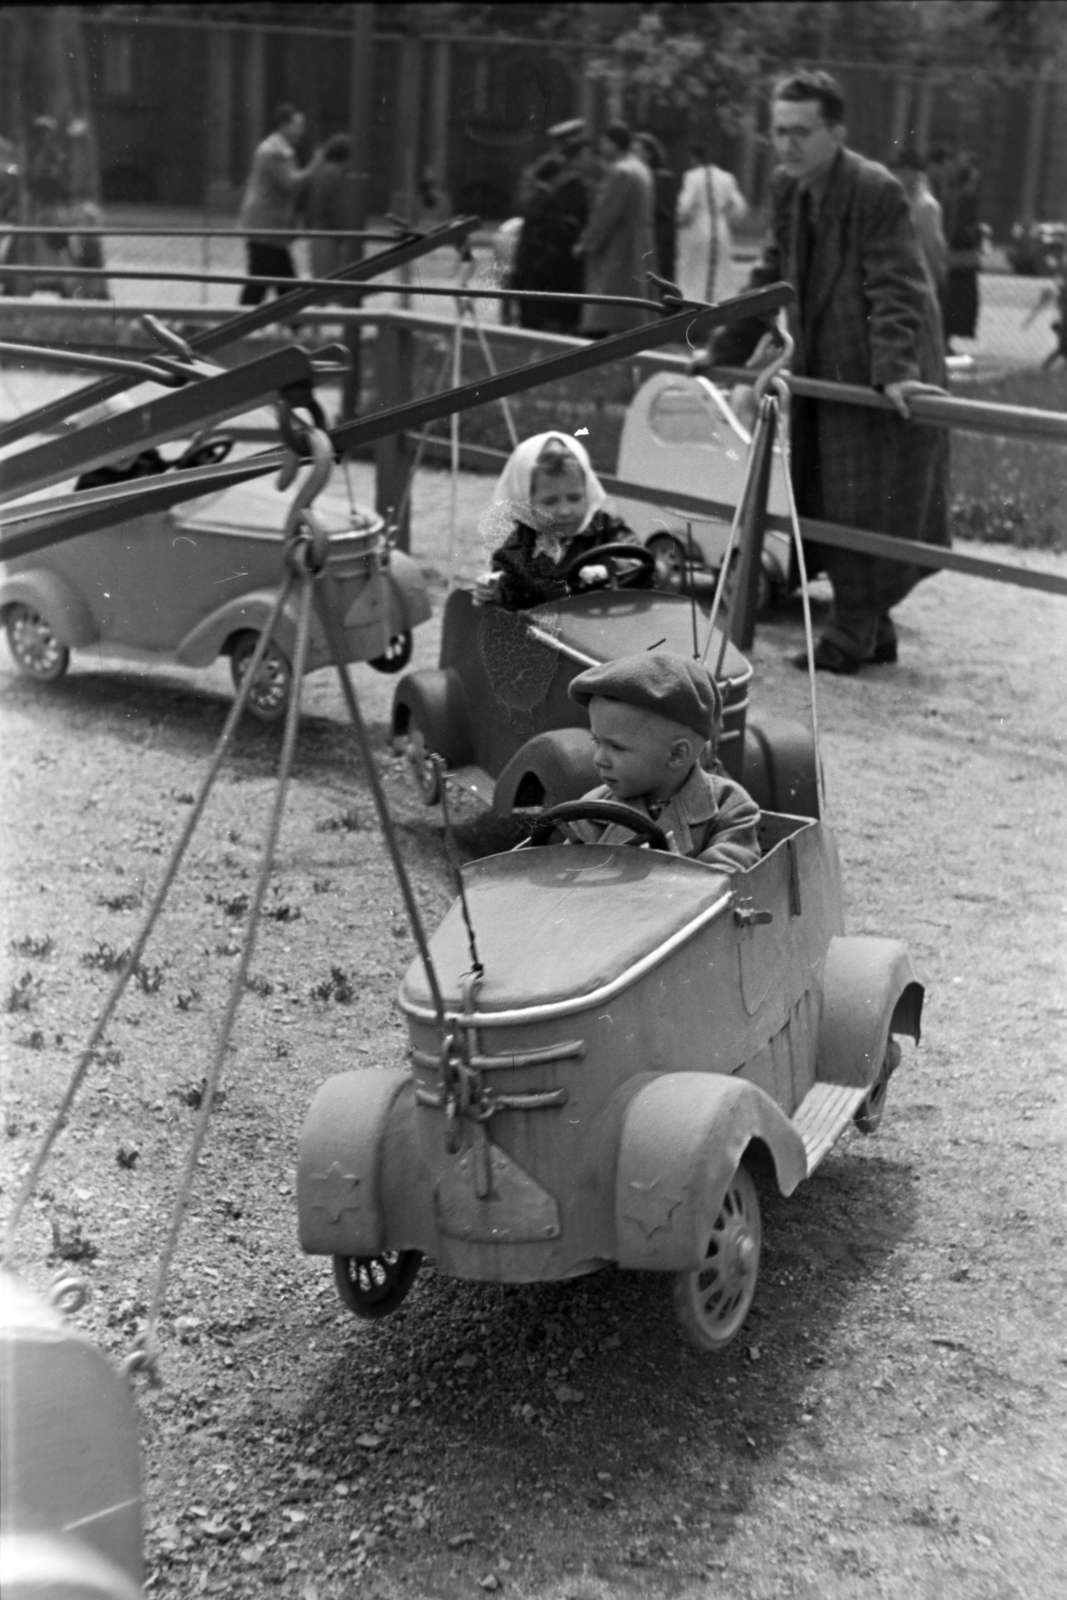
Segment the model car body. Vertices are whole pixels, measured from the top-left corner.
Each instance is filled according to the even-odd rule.
[[[268,480],[254,479],[170,508],[90,533],[0,565],[0,610],[11,651],[20,671],[40,681],[54,681],[66,672],[72,650],[91,648],[107,655],[207,668],[219,655],[229,656],[235,683],[239,680],[271,610],[283,573],[283,532],[293,495]],[[382,518],[355,508],[337,472],[313,506],[317,523],[330,536],[329,563],[339,583],[349,661],[367,661],[382,671],[400,671],[411,655],[411,630],[430,616],[430,603],[416,563],[392,547]],[[234,431],[208,431],[167,462],[156,450],[77,481],[50,486],[49,495],[222,461],[234,446],[236,433],[255,434],[276,426],[272,413],[263,408],[239,418]],[[295,596],[287,605],[252,690],[248,709],[262,721],[283,718],[289,694],[296,615]],[[331,657],[317,619],[311,631],[308,671],[326,665]],[[116,402],[125,410],[146,402],[154,385],[142,385]]]
[[[837,849],[828,828],[814,819],[770,813],[761,819],[762,860],[736,876],[667,852],[640,814],[631,812],[653,836],[651,849],[555,843],[493,856],[466,868],[466,901],[484,971],[475,977],[461,905],[454,906],[429,943],[445,1016],[438,1017],[422,964],[410,968],[399,997],[409,1025],[411,1070],[349,1071],[327,1081],[311,1107],[301,1138],[298,1172],[300,1238],[305,1251],[333,1256],[341,1296],[357,1314],[375,1317],[395,1308],[426,1252],[447,1275],[501,1283],[565,1279],[609,1265],[671,1273],[682,1328],[699,1347],[716,1351],[739,1332],[753,1299],[760,1246],[759,1202],[752,1175],[761,1173],[788,1196],[853,1121],[873,1132],[899,1052],[895,1034],[918,1038],[922,995],[903,943],[845,936]],[[559,824],[589,808],[582,802],[559,810]]]
[[[580,796],[600,782],[593,765],[587,713],[570,699],[566,690],[573,677],[591,665],[658,647],[688,656],[705,647],[708,620],[689,598],[651,590],[619,588],[588,591],[526,611],[511,612],[494,605],[476,606],[469,593],[457,589],[448,598],[444,611],[439,668],[406,674],[397,686],[392,713],[393,736],[405,748],[421,793],[429,804],[440,798],[440,772],[504,817],[519,809],[549,806]],[[728,643],[717,675],[725,706],[718,754],[725,772],[744,784],[761,806],[814,815],[817,811],[814,750],[807,731],[783,720],[748,716],[751,665]],[[707,655],[712,667],[718,662],[721,641],[717,632]]]
[[[664,506],[655,506],[620,495],[613,496],[619,514],[655,555],[670,587],[677,590],[711,578],[723,564],[730,528],[729,520],[694,517],[670,510],[670,490],[735,505],[741,500],[750,438],[719,389],[705,377],[659,372],[641,386],[626,412],[620,441],[617,474],[621,480],[662,491]],[[760,607],[795,586],[790,535],[769,529],[763,539]],[[768,511],[785,517],[788,510],[781,455],[776,447],[768,495]]]
[[[96,1345],[66,1324],[57,1307],[75,1310],[84,1294],[75,1280],[58,1285],[50,1306],[5,1268],[0,1271],[0,1468],[3,1484],[3,1515],[0,1524],[0,1585],[6,1600],[51,1600],[137,1600],[142,1594],[141,1501],[137,1420],[131,1388]]]

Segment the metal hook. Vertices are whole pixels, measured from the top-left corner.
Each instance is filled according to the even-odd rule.
[[[776,327],[770,336],[775,343],[780,343],[779,353],[758,373],[753,388],[757,407],[765,396],[770,385],[783,372],[787,369],[792,357],[796,343],[786,329]]]

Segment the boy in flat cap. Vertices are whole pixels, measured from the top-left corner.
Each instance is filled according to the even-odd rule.
[[[721,695],[711,676],[701,664],[664,651],[625,657],[584,671],[571,682],[568,694],[579,704],[588,706],[596,767],[604,782],[582,798],[623,801],[658,822],[679,853],[696,858],[726,872],[745,870],[761,858],[757,835],[759,809],[738,782],[700,767],[699,758],[706,743],[717,741],[722,715]],[[572,825],[587,842],[619,843],[631,836],[624,825],[581,822]]]

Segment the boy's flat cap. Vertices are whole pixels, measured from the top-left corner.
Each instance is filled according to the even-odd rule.
[[[667,652],[659,651],[628,656],[588,669],[574,678],[567,691],[573,700],[584,707],[594,695],[615,700],[658,714],[691,729],[705,741],[715,738],[722,713],[721,695],[711,676],[702,663]]]

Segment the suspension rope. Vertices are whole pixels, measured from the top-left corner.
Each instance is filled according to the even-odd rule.
[[[316,606],[338,674],[342,691],[354,730],[365,772],[370,784],[380,823],[424,970],[439,1026],[443,1029],[446,1021],[444,1002],[419,911],[399,846],[395,828],[367,731],[347,666],[343,629],[335,579],[328,568],[323,570],[316,592]]]
[[[467,933],[472,970],[476,978],[480,980],[484,975],[485,968],[478,955],[475,933],[466,893],[466,887],[451,820],[448,798],[448,790],[444,762],[440,756],[431,756],[431,760],[437,771],[441,797],[446,852],[455,877],[461,906],[461,910]]]
[[[258,931],[260,914],[269,883],[284,807],[299,725],[302,681],[308,655],[314,578],[306,569],[300,580],[299,607],[292,668],[292,685],[287,711],[281,757],[258,878],[249,911],[238,962],[232,977],[229,995],[203,1091],[197,1119],[159,1263],[145,1328],[136,1341],[134,1363],[154,1376],[157,1357],[156,1331],[172,1262],[193,1184],[233,1026],[244,991]]]
[[[115,980],[67,1086],[59,1106],[37,1150],[7,1222],[4,1237],[2,1257],[4,1265],[12,1262],[16,1233],[24,1211],[34,1191],[42,1169],[65,1122],[107,1026],[132,975],[136,971],[208,799],[251,692],[253,684],[292,587],[293,578],[287,573],[274,601],[267,623],[259,637],[192,809],[171,854],[166,870],[128,957]]]

